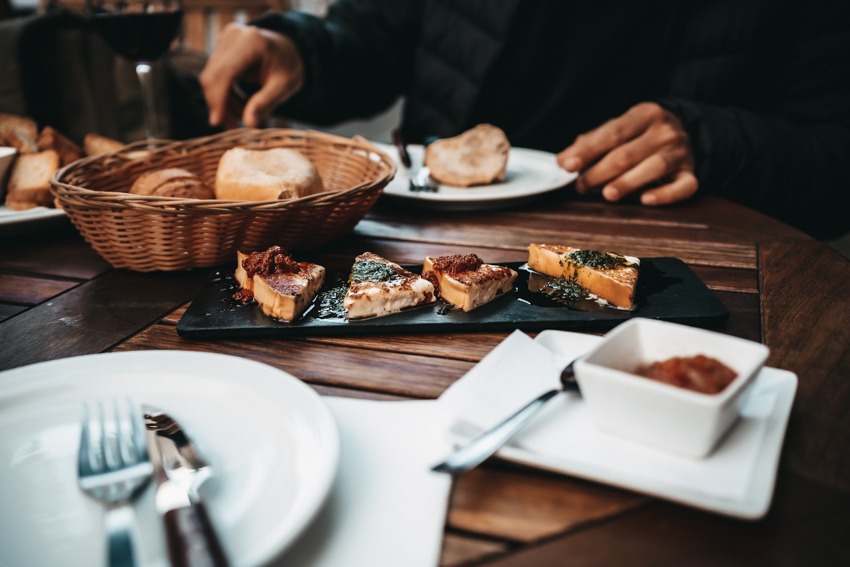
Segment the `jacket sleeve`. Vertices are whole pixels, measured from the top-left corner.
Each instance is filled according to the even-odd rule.
[[[297,95],[278,109],[279,114],[322,125],[333,124],[347,119],[369,117],[386,109],[405,91],[410,79],[410,65],[418,40],[420,14],[422,3],[410,0],[338,0],[332,3],[324,20],[303,12],[271,13],[251,23],[257,26],[286,34],[294,41],[305,63],[305,85]]]
[[[850,231],[850,211],[845,204],[850,193],[850,91],[846,77],[850,64],[850,21],[846,2],[834,2],[828,9],[811,7],[808,19],[798,11],[796,20],[785,29],[791,30],[765,65],[781,79],[770,83],[777,92],[752,91],[759,97],[748,105],[711,104],[689,99],[667,99],[659,102],[679,116],[689,134],[694,152],[701,191],[715,193],[764,212],[795,226],[818,238],[834,238]]]

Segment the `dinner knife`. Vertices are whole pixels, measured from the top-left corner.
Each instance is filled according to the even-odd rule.
[[[226,566],[228,562],[198,492],[199,488],[212,474],[211,469],[201,457],[179,423],[168,414],[146,405],[144,410],[151,460],[156,468],[156,486],[155,502],[157,511],[163,516],[170,560],[172,567]]]

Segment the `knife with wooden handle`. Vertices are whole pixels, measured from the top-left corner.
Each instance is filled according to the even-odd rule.
[[[151,460],[155,464],[157,485],[155,500],[157,511],[163,516],[170,560],[173,567],[226,567],[228,562],[198,492],[199,487],[213,474],[206,462],[202,459],[178,422],[165,412],[146,406],[144,410]]]

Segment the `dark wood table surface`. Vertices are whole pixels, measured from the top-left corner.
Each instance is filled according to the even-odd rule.
[[[738,520],[587,481],[493,460],[458,478],[453,487],[440,565],[546,566],[551,565],[667,565],[696,564],[825,565],[850,564],[850,296],[850,263],[829,248],[776,221],[720,199],[706,197],[671,208],[653,209],[623,204],[613,206],[555,193],[508,211],[448,213],[405,208],[381,202],[357,226],[353,236],[303,256],[316,261],[339,261],[368,250],[402,263],[420,263],[425,255],[476,252],[488,262],[524,261],[529,242],[561,243],[646,257],[671,256],[684,260],[727,307],[731,316],[715,330],[765,343],[771,350],[767,365],[796,372],[799,384],[783,448],[773,503],[766,517],[757,521]],[[67,224],[33,234],[0,234],[0,370],[52,359],[110,351],[175,349],[233,354],[263,362],[295,375],[323,394],[388,400],[436,398],[506,336],[506,332],[309,338],[196,341],[179,337],[175,327],[186,307],[208,279],[210,268],[174,273],[141,273],[111,269]]]

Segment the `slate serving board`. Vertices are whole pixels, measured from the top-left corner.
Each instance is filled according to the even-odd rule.
[[[256,304],[241,305],[230,298],[238,287],[230,270],[216,273],[194,300],[177,325],[178,333],[184,337],[196,339],[217,339],[247,337],[289,337],[387,334],[401,333],[511,331],[515,329],[534,331],[549,329],[597,331],[607,330],[630,318],[643,317],[666,320],[693,325],[710,325],[729,317],[726,308],[685,263],[675,258],[641,258],[641,269],[636,292],[636,307],[632,312],[618,310],[588,302],[581,302],[578,309],[556,304],[544,298],[541,294],[528,292],[529,271],[520,268],[524,263],[504,263],[518,271],[516,290],[468,313],[449,307],[439,300],[434,304],[387,316],[362,320],[324,319],[315,317],[317,308],[310,309],[297,321],[290,323],[277,321],[264,315]],[[334,282],[334,278],[348,273],[329,270],[326,286]],[[416,274],[421,272],[421,266],[403,266]]]

